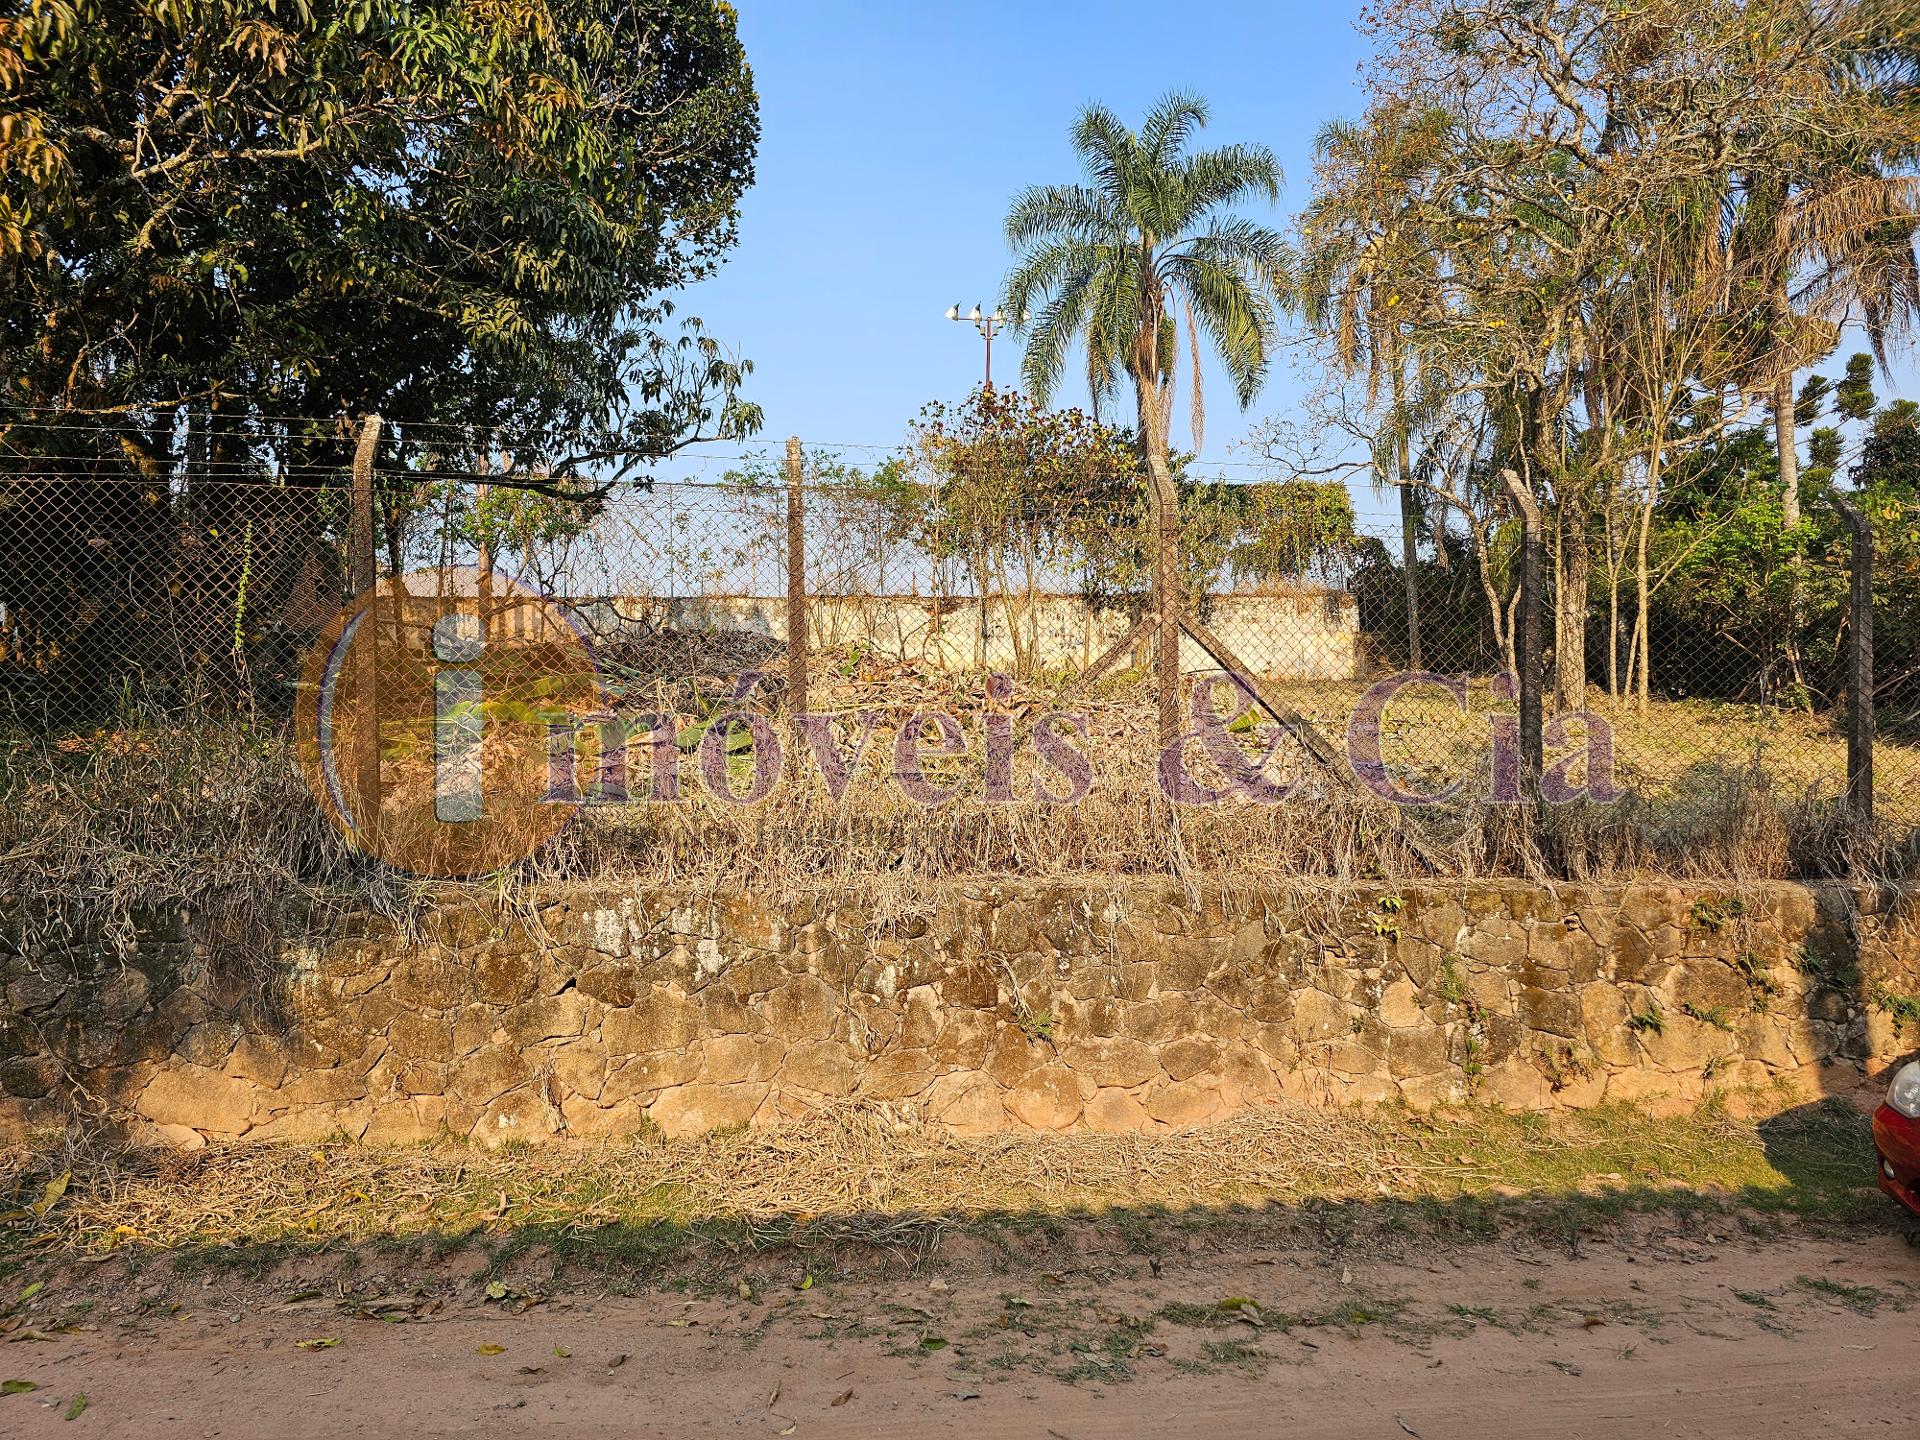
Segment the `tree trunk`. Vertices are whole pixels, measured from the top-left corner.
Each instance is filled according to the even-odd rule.
[[[1590,591],[1591,561],[1586,504],[1563,503],[1561,510],[1561,544],[1560,587],[1556,597],[1556,703],[1563,711],[1584,709],[1586,696],[1586,625]]]
[[[1410,478],[1410,445],[1404,421],[1404,382],[1398,350],[1391,357],[1396,436],[1395,479],[1399,488],[1404,592],[1407,616],[1406,625],[1409,667],[1413,671],[1424,670],[1420,615],[1417,544],[1419,512],[1418,499]]]
[[[1620,599],[1620,569],[1611,563],[1610,555],[1608,582],[1609,621],[1608,626],[1608,697],[1616,702],[1620,697],[1620,652],[1621,632]]]
[[[1586,686],[1585,626],[1588,602],[1591,563],[1588,539],[1591,497],[1584,486],[1573,487],[1573,494],[1560,493],[1567,486],[1556,484],[1554,623],[1555,638],[1554,695],[1557,707],[1564,710],[1584,709]],[[1533,472],[1528,481],[1532,495],[1541,495],[1550,476],[1563,478],[1559,441],[1552,425],[1545,392],[1534,388],[1527,397],[1527,446]]]
[[[1789,369],[1775,379],[1772,405],[1782,503],[1782,527],[1790,536],[1801,523],[1796,430],[1793,411],[1794,373]],[[1786,671],[1797,695],[1804,693],[1804,676],[1799,644],[1805,613],[1798,540],[1794,539],[1788,559],[1788,623],[1783,649]]]
[[[1639,711],[1644,715],[1650,706],[1650,636],[1649,613],[1651,588],[1648,560],[1650,527],[1657,496],[1653,479],[1650,473],[1648,497],[1639,517],[1639,529],[1636,544],[1636,610],[1634,647],[1637,657],[1637,698]]]
[[[1799,525],[1801,517],[1798,477],[1796,431],[1794,420],[1794,373],[1789,369],[1775,380],[1772,404],[1775,438],[1778,457],[1778,473],[1782,497],[1783,529],[1791,531]]]
[[[1399,487],[1401,516],[1403,575],[1407,620],[1409,668],[1416,671],[1424,670],[1419,597],[1417,540],[1419,512],[1417,498],[1412,486],[1403,480]],[[1403,464],[1405,442],[1402,438]]]
[[[1180,735],[1180,590],[1177,558],[1178,500],[1170,465],[1166,408],[1159,383],[1143,374],[1136,374],[1136,387],[1152,490],[1154,525],[1154,602],[1156,613],[1156,681],[1161,746],[1173,743]]]

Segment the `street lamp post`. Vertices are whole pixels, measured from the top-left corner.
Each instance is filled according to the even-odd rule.
[[[977,303],[968,314],[962,315],[959,305],[955,304],[944,313],[950,321],[970,321],[985,341],[985,384],[991,388],[991,349],[994,336],[1013,322],[997,308],[990,314],[984,314]]]

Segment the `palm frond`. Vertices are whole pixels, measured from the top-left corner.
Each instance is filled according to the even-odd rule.
[[[1213,341],[1243,407],[1251,402],[1264,380],[1269,362],[1269,352],[1277,326],[1271,303],[1264,292],[1249,283],[1249,277],[1231,264],[1220,263],[1192,253],[1179,257],[1170,279],[1190,305],[1197,320]]]
[[[1070,236],[1090,240],[1111,238],[1125,232],[1126,216],[1104,191],[1079,185],[1031,186],[1015,197],[1003,226],[1009,244],[1016,248],[1044,238]]]
[[[1196,450],[1205,434],[1199,336],[1205,333],[1219,350],[1244,406],[1265,377],[1278,307],[1297,303],[1297,259],[1280,233],[1220,210],[1241,199],[1277,200],[1282,179],[1278,162],[1265,147],[1234,145],[1186,156],[1186,146],[1209,117],[1203,100],[1175,92],[1152,108],[1136,136],[1103,106],[1091,105],[1080,114],[1071,136],[1086,175],[1082,184],[1031,187],[1016,197],[1004,227],[1018,260],[1005,285],[1006,305],[1015,316],[1033,315],[1022,370],[1028,390],[1042,400],[1054,390],[1074,343],[1084,344],[1088,391],[1097,411],[1124,373],[1133,377],[1142,404],[1169,405],[1178,366],[1178,328],[1170,303],[1183,305],[1194,387],[1191,404]]]
[[[1210,117],[1210,109],[1205,99],[1191,92],[1173,91],[1162,97],[1147,114],[1140,133],[1140,148],[1143,158],[1150,167],[1163,170],[1171,168],[1173,159],[1184,147],[1193,134],[1207,124]]]
[[[1183,295],[1182,306],[1189,345],[1191,374],[1190,423],[1193,451],[1197,455],[1204,450],[1205,411],[1202,376],[1203,370],[1199,336],[1190,300]]]

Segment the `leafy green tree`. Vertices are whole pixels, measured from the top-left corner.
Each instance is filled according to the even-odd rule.
[[[1881,439],[1890,439],[1905,433],[1920,431],[1920,403],[1909,399],[1902,398],[1891,401],[1874,415],[1871,435]]]
[[[1821,479],[1830,478],[1839,465],[1842,452],[1842,438],[1838,429],[1827,425],[1814,428],[1809,438],[1809,479],[1817,472]]]
[[[962,406],[928,405],[914,424],[908,451],[919,461],[925,505],[920,544],[935,562],[959,561],[984,605],[996,597],[1004,612],[1018,670],[1030,670],[1037,649],[1038,601],[1052,575],[1079,573],[1091,595],[1130,556],[1143,538],[1139,456],[1130,436],[1079,410],[1045,410],[1019,392],[982,386]]]
[[[1821,415],[1828,399],[1834,389],[1833,382],[1826,377],[1817,373],[1808,376],[1803,383],[1793,408],[1794,424],[1799,427],[1811,426]]]
[[[676,439],[689,415],[673,412],[675,357],[657,344],[665,293],[709,273],[733,240],[736,203],[752,176],[757,102],[729,7],[715,0],[514,0],[484,7],[450,0],[306,0],[277,10],[238,0],[142,4],[116,19],[102,0],[41,0],[2,24],[17,61],[4,75],[8,123],[0,135],[0,319],[15,404],[138,410],[198,404],[211,414],[315,417],[376,408],[398,424],[455,422],[549,441],[553,455],[581,428],[645,449]]]
[[[198,563],[261,575],[298,570],[301,548],[337,534],[340,517],[316,488],[339,473],[354,439],[342,417],[376,411],[388,418],[383,503],[390,559],[398,559],[403,519],[444,480],[482,470],[506,483],[577,494],[700,437],[749,431],[758,415],[737,397],[745,368],[691,322],[675,327],[671,292],[711,272],[728,249],[757,144],[757,102],[730,6],[719,0],[301,0],[265,7],[248,0],[25,1],[0,19],[0,345],[10,385],[0,400],[0,437],[20,478],[0,507],[0,594],[12,622],[39,630],[43,655],[73,612],[100,615],[93,633],[132,635],[166,592],[174,538],[189,522],[209,536],[242,534],[245,481],[284,483],[310,497],[276,533],[284,555],[203,555]],[[102,690],[139,657],[67,644],[67,687]]]
[[[1863,443],[1861,457],[1850,476],[1875,533],[1874,573],[1876,718],[1882,730],[1911,742],[1920,731],[1920,426],[1910,424],[1875,430]],[[1840,597],[1835,597],[1836,618],[1825,619],[1839,649],[1839,626],[1836,621]],[[1835,558],[1844,553],[1839,535],[1834,536]]]
[[[1237,583],[1262,586],[1318,579],[1340,584],[1360,545],[1350,495],[1344,483],[1294,479],[1246,484],[1215,484],[1199,487],[1204,502],[1222,511],[1229,540],[1225,561],[1226,574]]]
[[[1877,403],[1873,383],[1873,359],[1865,353],[1857,353],[1849,358],[1844,377],[1835,389],[1836,412],[1843,420],[1861,422],[1870,418]]]

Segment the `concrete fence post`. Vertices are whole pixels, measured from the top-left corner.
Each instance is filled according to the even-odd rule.
[[[809,641],[806,606],[804,460],[801,439],[791,436],[786,443],[786,530],[787,586],[786,623],[788,651],[788,704],[791,715],[809,713]]]
[[[1835,495],[1834,506],[1851,530],[1849,638],[1846,672],[1847,791],[1846,804],[1849,816],[1862,831],[1873,824],[1874,794],[1874,749],[1876,725],[1874,698],[1874,626],[1873,603],[1874,540],[1869,519],[1854,503]]]

